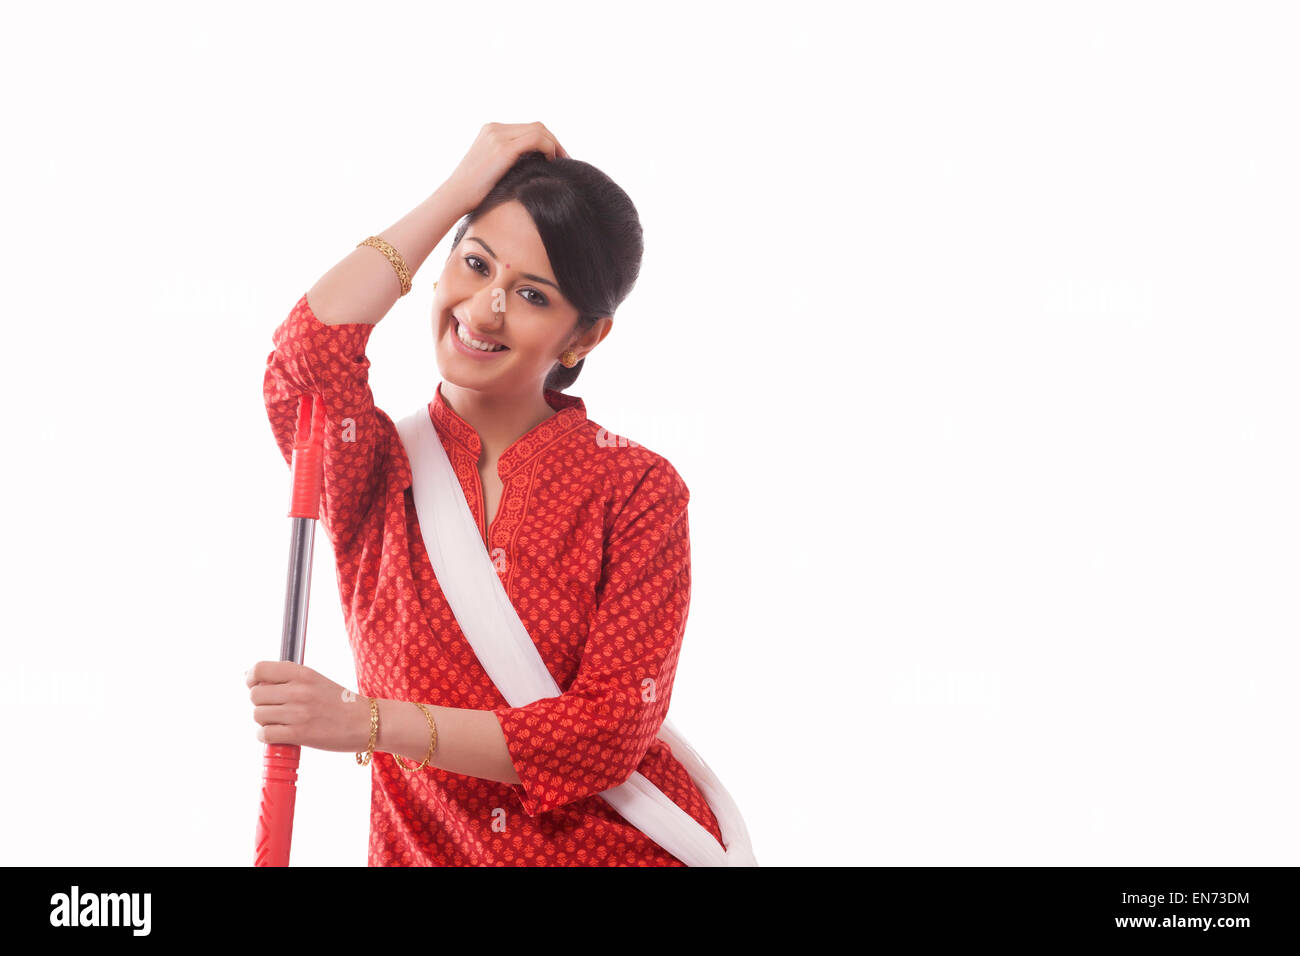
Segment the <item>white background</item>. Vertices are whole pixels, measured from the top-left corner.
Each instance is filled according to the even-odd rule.
[[[692,490],[693,601],[670,714],[741,804],[761,864],[1293,865],[1299,845],[1295,748],[1300,488],[1297,355],[1297,23],[1286,4],[1124,3],[472,4],[11,4],[0,44],[4,102],[3,661],[0,714],[6,733],[0,847],[5,864],[250,864],[262,759],[243,672],[277,653],[288,541],[287,474],[265,418],[260,387],[272,330],[321,273],[418,204],[451,172],[484,122],[546,122],[572,155],[607,171],[637,202],[647,239],[641,280],[574,388],[594,420],[670,458]],[[348,754],[304,752],[293,850],[295,864],[365,865],[369,775]],[[397,416],[428,400],[438,379],[429,332],[430,285],[448,251],[448,236],[370,341],[377,404]],[[306,663],[355,688],[327,539],[320,537]]]

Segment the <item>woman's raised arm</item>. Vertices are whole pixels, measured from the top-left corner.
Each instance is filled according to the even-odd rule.
[[[413,277],[436,246],[462,216],[473,210],[522,153],[539,149],[551,158],[568,155],[542,123],[520,124],[485,123],[460,164],[438,189],[400,220],[378,235],[398,252]],[[401,296],[401,284],[394,266],[382,251],[371,246],[358,246],[317,281],[306,294],[316,316],[324,325],[377,324]]]
[[[355,248],[320,278],[306,294],[312,309],[321,323],[330,326],[348,324],[375,325],[386,315],[401,296],[401,284],[394,266],[379,249],[365,244]],[[413,277],[440,241],[467,210],[455,184],[449,181],[441,186],[400,220],[377,235],[396,249]]]

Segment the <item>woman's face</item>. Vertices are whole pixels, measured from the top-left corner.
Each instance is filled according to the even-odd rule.
[[[507,397],[539,396],[546,376],[565,350],[572,347],[580,359],[602,338],[612,320],[604,317],[588,334],[577,335],[578,311],[561,295],[541,239],[523,205],[513,201],[500,205],[471,224],[451,254],[438,281],[432,310],[437,362],[443,377],[454,384]],[[500,351],[486,351],[462,343],[457,334],[462,325],[469,337],[506,346]]]

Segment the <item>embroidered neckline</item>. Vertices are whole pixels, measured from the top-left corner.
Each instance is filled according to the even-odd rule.
[[[523,465],[544,448],[588,419],[583,398],[544,388],[544,398],[557,412],[514,441],[501,455],[498,464],[498,474],[503,479]],[[481,440],[475,429],[447,405],[443,398],[440,381],[428,406],[431,419],[437,428],[466,449],[477,463],[481,453]]]

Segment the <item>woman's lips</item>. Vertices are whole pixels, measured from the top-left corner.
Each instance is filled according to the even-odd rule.
[[[459,322],[453,315],[451,318],[450,331],[453,347],[458,351],[471,357],[485,359],[502,354],[509,349],[505,347],[497,350],[487,351],[473,348],[464,344],[459,338]]]

